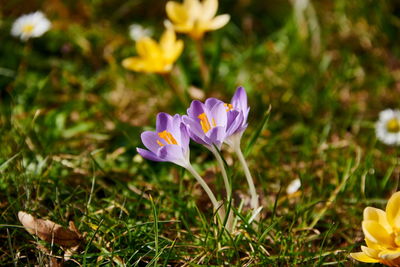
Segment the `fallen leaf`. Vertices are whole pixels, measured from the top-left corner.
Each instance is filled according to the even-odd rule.
[[[27,213],[22,211],[18,211],[18,217],[20,221],[25,228],[30,234],[38,236],[42,240],[56,244],[66,248],[69,248],[78,246],[82,240],[82,236],[77,230],[73,222],[70,222],[70,229],[65,229],[60,225],[53,222],[49,220],[38,219]]]

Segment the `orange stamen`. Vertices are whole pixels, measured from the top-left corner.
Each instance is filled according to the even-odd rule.
[[[161,147],[164,146],[163,142],[162,144],[159,140],[157,140],[157,144]]]
[[[203,114],[198,115],[198,117],[200,120],[200,124],[204,133],[207,133],[211,128],[211,126],[207,117],[205,113],[201,113]],[[213,125],[214,128],[216,126],[214,118],[212,121]]]
[[[177,145],[178,144],[176,140],[171,133],[165,130],[163,132],[159,132],[158,135],[161,138],[168,144],[173,144]],[[165,145],[158,140],[157,139],[157,143],[159,146],[163,146]]]
[[[227,108],[226,112],[230,112],[228,111],[233,110],[233,105],[231,104],[225,103],[224,106],[227,107]]]

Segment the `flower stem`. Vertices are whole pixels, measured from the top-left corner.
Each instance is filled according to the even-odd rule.
[[[213,145],[210,149],[211,151],[214,155],[217,161],[221,171],[223,178],[225,186],[227,196],[227,200],[231,198],[231,187],[228,178],[226,170],[224,164],[223,160],[220,154],[214,146]]]
[[[185,168],[195,177],[195,178],[197,181],[202,187],[207,194],[211,201],[214,207],[214,209],[218,210],[218,213],[220,217],[220,220],[223,221],[224,217],[224,213],[223,209],[220,208],[220,205],[213,193],[207,184],[204,180],[192,166],[193,165],[190,165]]]
[[[202,78],[204,85],[204,87],[207,87],[209,82],[209,70],[205,60],[202,39],[197,39],[195,40],[194,40],[196,48],[196,49],[199,59],[200,66],[200,70]]]
[[[236,153],[242,166],[248,183],[251,196],[251,206],[254,212],[259,206],[259,201],[258,197],[252,177],[249,169],[243,154],[240,148],[240,146],[237,146],[235,149],[235,153]]]

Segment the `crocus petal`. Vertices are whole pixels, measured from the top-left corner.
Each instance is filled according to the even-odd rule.
[[[231,17],[227,14],[222,14],[224,15],[220,15],[212,19],[211,21],[208,25],[208,29],[206,30],[216,30],[223,27],[224,26],[229,22],[230,18]]]
[[[165,160],[158,157],[157,155],[150,151],[144,149],[138,148],[137,147],[137,151],[143,158],[154,161],[161,162],[165,161]]]
[[[163,52],[163,53],[165,60],[170,61],[168,62],[173,62],[179,57],[183,50],[183,41],[181,40],[176,40],[176,36],[175,32],[171,29],[167,29],[163,34],[160,40],[160,46]]]
[[[400,192],[396,192],[396,193],[392,195],[387,204],[386,209],[387,218],[390,225],[396,230],[400,230]]]
[[[208,114],[206,115],[210,117],[208,118],[212,118],[214,119],[217,126],[224,126],[224,129],[226,129],[227,117],[226,107],[225,107],[223,102],[221,102],[217,104],[210,110],[210,114]]]
[[[216,15],[218,8],[218,0],[203,0],[202,7],[202,11],[203,11],[201,15],[201,20],[206,21],[210,20]]]
[[[157,42],[149,37],[145,37],[136,42],[136,46],[137,52],[141,57],[148,58],[158,58],[160,57],[162,53],[160,48]]]
[[[189,144],[190,140],[189,134],[187,128],[187,126],[182,122],[181,121],[179,128],[180,126],[181,135],[181,139],[180,137],[181,142],[181,146],[184,150],[184,151],[186,154],[189,148]]]
[[[355,253],[350,253],[350,256],[356,260],[361,262],[370,263],[378,263],[379,261],[379,260],[372,258],[368,256],[363,252],[359,252]]]
[[[182,131],[181,125],[182,121],[181,115],[177,114],[176,114],[172,117],[171,126],[173,127],[169,127],[168,130],[174,137],[182,147],[185,146],[181,144],[181,139],[182,139],[181,135]]]
[[[363,252],[368,256],[372,258],[377,259],[379,258],[379,251],[365,246],[361,246],[361,248],[362,252]]]
[[[166,5],[166,12],[168,17],[175,23],[183,23],[188,20],[188,15],[186,10],[183,5],[173,1],[169,1]]]
[[[145,147],[154,153],[156,153],[160,146],[157,142],[157,140],[164,144],[165,145],[167,144],[164,140],[157,135],[157,133],[150,131],[146,131],[141,134],[141,139]]]
[[[184,23],[182,24],[178,24],[178,23],[173,25],[174,30],[177,32],[184,33],[188,33],[192,30],[194,26],[194,22],[189,21],[189,22]]]
[[[199,136],[204,136],[205,134],[201,127],[201,126],[198,119],[196,118],[190,117],[186,115],[184,115],[183,117],[182,115],[182,120],[188,127],[189,132],[191,132],[196,135]]]
[[[367,238],[364,239],[368,247],[376,250],[382,250],[383,247],[377,243],[374,242]]]
[[[176,37],[175,32],[171,29],[167,29],[162,35],[160,39],[160,45],[163,50],[167,51],[171,50],[171,48],[175,42],[176,41]]]
[[[182,117],[182,121],[187,125],[190,138],[192,138],[195,142],[200,144],[207,145],[207,143],[203,140],[205,136],[205,134],[200,125],[198,121],[192,118],[185,115],[183,116]]]
[[[210,146],[215,145],[219,148],[221,147],[223,141],[224,141],[226,133],[225,132],[225,128],[223,127],[218,126],[211,129],[207,134],[205,139]]]
[[[153,70],[155,69],[154,66],[150,66],[148,61],[144,59],[136,57],[129,57],[131,58],[127,58],[122,61],[122,65],[127,69],[134,71],[142,72],[143,71],[145,72],[151,70],[149,69]]]
[[[220,103],[224,103],[220,100],[215,98],[208,98],[205,102],[204,104],[207,109],[211,109],[216,105]]]
[[[157,156],[165,161],[169,161],[174,163],[183,167],[185,167],[188,165],[184,154],[181,147],[176,145],[166,145],[159,149],[158,152]]]
[[[384,250],[379,253],[379,257],[385,260],[394,260],[400,257],[400,251],[392,250]]]
[[[161,112],[157,114],[156,123],[156,130],[157,132],[161,132],[165,131],[165,130],[170,132],[172,128],[172,123],[173,117],[167,113]]]
[[[376,243],[381,244],[387,247],[391,247],[395,245],[394,244],[392,236],[386,231],[384,227],[379,224],[378,222],[370,220],[371,221],[363,221],[362,223],[362,227],[365,237],[369,239],[373,242]]]
[[[232,98],[231,103],[235,109],[238,109],[242,111],[246,111],[248,107],[247,104],[247,95],[245,89],[242,87],[238,87]]]
[[[228,112],[227,117],[227,127],[228,125],[227,132],[227,136],[229,136],[240,130],[241,126],[242,127],[244,119],[243,113],[236,110],[232,110]]]
[[[201,15],[202,11],[201,4],[199,1],[200,0],[185,0],[183,4],[188,14],[188,16],[191,20],[195,20],[199,18]]]
[[[204,104],[201,102],[197,100],[193,100],[191,104],[187,111],[188,116],[192,118],[196,118],[201,114],[205,112],[204,109]]]
[[[182,53],[184,46],[184,44],[182,40],[177,40],[171,48],[170,51],[166,51],[166,49],[164,53],[165,57],[165,60],[171,62],[171,64],[175,62],[179,57]]]
[[[381,226],[383,226],[388,233],[392,233],[393,232],[392,228],[388,222],[386,213],[382,210],[375,208],[372,207],[368,207],[364,209],[363,217],[365,221],[366,221],[370,220],[378,222]]]

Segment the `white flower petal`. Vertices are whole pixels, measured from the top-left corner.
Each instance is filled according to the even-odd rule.
[[[381,111],[379,115],[379,119],[375,126],[376,134],[377,138],[382,142],[388,145],[400,145],[400,131],[398,132],[390,132],[387,128],[388,122],[393,119],[395,119],[400,120],[400,111],[398,110],[387,109],[382,111]]]
[[[150,37],[152,34],[152,30],[148,28],[146,28],[139,24],[133,24],[129,26],[129,35],[132,40],[137,41],[145,37]]]
[[[293,180],[288,186],[286,192],[289,195],[294,193],[298,191],[301,186],[301,182],[300,179],[296,178],[298,179]]]
[[[20,16],[12,25],[11,34],[12,35],[19,38],[24,41],[30,38],[39,37],[49,30],[51,26],[51,22],[46,18],[42,12],[38,11],[36,12]]]

